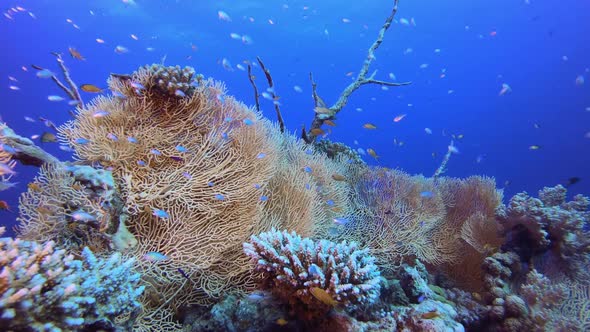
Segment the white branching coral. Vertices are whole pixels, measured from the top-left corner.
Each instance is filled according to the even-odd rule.
[[[65,250],[55,248],[52,241],[42,244],[18,239],[4,238],[0,240],[0,330],[55,331],[67,330],[71,331],[94,326],[111,326],[115,319],[127,317],[141,306],[137,300],[145,287],[137,285],[141,276],[131,270],[135,260],[123,260],[119,254],[114,254],[105,259],[97,258],[89,249],[85,248],[79,260],[72,255],[66,255]]]
[[[270,284],[272,291],[280,297],[291,298],[295,297],[309,306],[330,304],[331,300],[350,308],[374,302],[379,296],[381,279],[379,270],[375,264],[375,258],[369,254],[368,249],[359,250],[356,243],[343,242],[338,244],[327,240],[314,241],[308,238],[303,238],[294,233],[282,232],[274,229],[256,236],[251,236],[251,243],[244,243],[244,251],[256,264],[255,271],[263,273]],[[317,288],[323,290],[316,293]],[[329,296],[322,296],[325,292]]]

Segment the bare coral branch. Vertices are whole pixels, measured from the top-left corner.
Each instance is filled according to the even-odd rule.
[[[311,74],[310,75],[312,86],[313,95],[316,112],[309,131],[305,133],[302,133],[302,137],[307,143],[311,143],[315,141],[317,135],[312,132],[313,129],[319,129],[325,120],[329,120],[334,119],[335,115],[343,109],[352,93],[358,89],[363,85],[368,84],[375,84],[385,86],[402,86],[411,84],[411,82],[401,82],[403,83],[388,82],[374,79],[376,72],[367,77],[370,65],[375,59],[375,52],[381,44],[386,32],[390,27],[398,8],[398,4],[399,0],[394,0],[394,4],[391,12],[382,26],[376,39],[367,52],[367,56],[357,77],[351,84],[346,87],[335,104],[328,108],[324,108],[324,112],[318,112],[317,109],[321,100],[318,95],[316,89],[316,85]]]
[[[285,132],[285,128],[284,121],[281,114],[278,99],[280,98],[276,94],[274,88],[274,83],[270,71],[266,67],[260,57],[257,57],[257,60],[261,67],[267,79],[269,86],[269,91],[273,100],[274,107],[277,114],[277,118],[279,125],[280,130],[283,134]]]

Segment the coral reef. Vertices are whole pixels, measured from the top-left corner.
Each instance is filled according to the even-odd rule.
[[[555,281],[565,278],[572,280],[585,281],[590,275],[587,268],[590,263],[590,232],[584,229],[584,225],[590,218],[590,199],[581,195],[576,195],[571,202],[566,202],[566,190],[563,186],[559,185],[554,187],[546,187],[539,191],[539,198],[534,198],[525,193],[520,193],[512,197],[507,206],[503,206],[498,212],[498,218],[504,227],[505,235],[507,239],[506,248],[517,253],[525,262],[532,264],[535,268]]]
[[[18,236],[23,239],[42,242],[54,240],[61,246],[80,252],[84,246],[90,246],[96,253],[111,248],[111,241],[110,236],[119,229],[119,219],[122,214],[122,204],[113,177],[109,171],[82,165],[70,165],[58,163],[49,163],[42,166],[40,173],[29,185],[29,189],[21,196],[19,207],[20,213],[18,219],[20,223],[17,228]]]
[[[95,257],[89,249],[85,248],[79,258],[75,259],[73,255],[67,255],[63,249],[57,249],[52,241],[41,244],[17,239],[3,238],[0,242],[0,326],[3,330],[23,330],[44,331],[79,330],[85,328],[112,328],[115,323],[122,324],[141,306],[137,299],[143,291],[144,286],[138,286],[140,275],[132,271],[133,259],[123,260],[120,254],[114,254],[104,259]]]
[[[268,286],[274,294],[296,306],[304,307],[306,312],[317,314],[338,304],[352,310],[360,306],[365,306],[375,301],[379,295],[381,278],[373,257],[368,254],[368,250],[359,250],[356,244],[343,242],[338,244],[325,240],[315,242],[308,238],[302,238],[294,233],[280,232],[273,229],[269,232],[263,233],[258,236],[252,236],[250,243],[244,243],[244,251],[256,265],[255,270],[264,274]]]
[[[195,89],[194,84],[198,84],[199,80],[203,79],[202,75],[197,75],[194,69],[188,66],[181,69],[180,66],[171,66],[167,67],[159,64],[153,64],[149,66],[147,65],[143,67],[150,72],[150,79],[149,83],[154,89],[159,91],[163,95],[167,94],[172,96],[176,96],[180,98],[187,95],[191,95]]]

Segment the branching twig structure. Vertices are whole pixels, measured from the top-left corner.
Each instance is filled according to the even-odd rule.
[[[335,118],[335,115],[341,111],[347,103],[351,94],[363,85],[368,84],[375,84],[385,86],[402,86],[411,84],[411,82],[399,82],[401,83],[383,81],[375,79],[376,71],[367,77],[371,63],[375,60],[375,52],[382,43],[385,33],[390,27],[398,8],[398,4],[399,0],[394,0],[394,5],[390,14],[382,26],[376,39],[368,50],[368,54],[358,75],[352,83],[344,89],[339,98],[333,105],[328,108],[317,93],[317,86],[310,72],[310,79],[311,83],[315,109],[315,115],[308,132],[303,127],[302,138],[308,143],[313,143],[318,135],[313,134],[314,129],[319,129],[323,124],[325,120],[331,120]]]

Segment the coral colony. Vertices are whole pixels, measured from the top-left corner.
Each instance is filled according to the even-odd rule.
[[[492,178],[474,176],[462,180],[442,176],[451,151],[433,177],[412,176],[400,171],[366,165],[352,148],[318,138],[318,128],[344,108],[348,96],[363,84],[391,85],[366,75],[388,24],[371,48],[358,81],[349,86],[335,105],[328,108],[313,88],[316,111],[310,130],[302,132],[300,138],[284,132],[282,120],[277,125],[227,94],[222,83],[205,78],[190,67],[143,66],[130,75],[110,75],[108,91],[83,105],[73,81],[68,90],[72,99],[80,102],[73,119],[59,127],[57,141],[74,152],[76,163],[59,161],[3,124],[1,134],[2,189],[7,189],[17,161],[41,167],[39,172],[20,199],[17,237],[0,239],[0,329],[4,331],[94,331],[98,330],[169,331],[550,331],[582,331],[590,329],[588,269],[590,250],[588,198],[579,195],[567,202],[565,187],[543,188],[536,199],[522,192],[504,204]],[[262,66],[272,87],[270,72]]]

